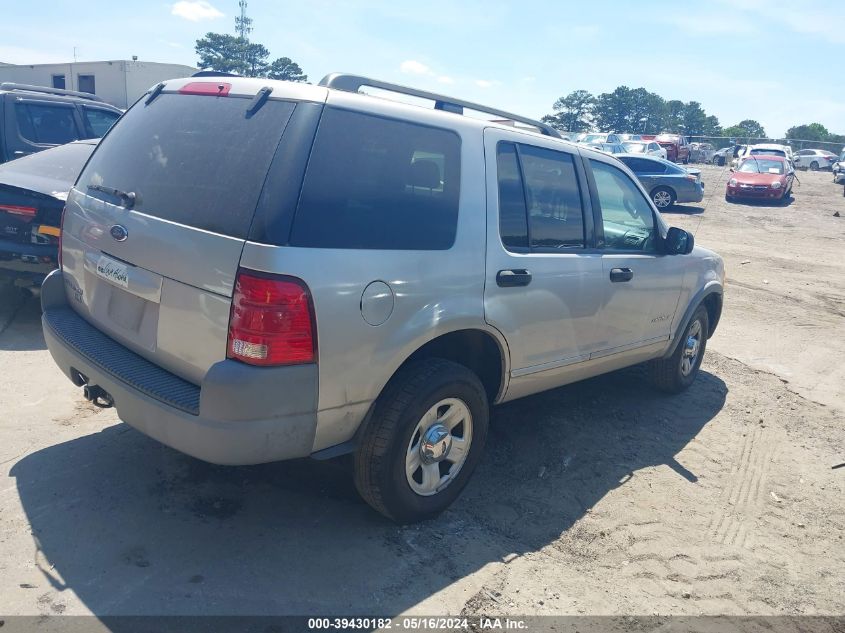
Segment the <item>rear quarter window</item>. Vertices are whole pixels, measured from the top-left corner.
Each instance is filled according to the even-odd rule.
[[[247,236],[270,163],[295,107],[295,103],[269,100],[252,116],[246,116],[250,98],[163,94],[147,105],[141,101],[124,114],[94,152],[76,186],[81,192],[115,202],[105,194],[89,189],[94,184],[136,194],[135,211],[166,220],[205,230],[240,238]]]
[[[290,244],[295,246],[327,248],[401,250],[443,250],[454,244],[459,206],[461,141],[457,134],[448,130],[334,108],[326,108],[320,122],[291,231]]]

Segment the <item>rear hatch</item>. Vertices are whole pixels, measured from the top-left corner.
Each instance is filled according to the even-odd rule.
[[[300,100],[324,101],[325,90],[311,87],[286,88],[284,83],[225,78],[230,83],[176,80],[146,96],[127,112],[101,142],[69,196],[64,220],[62,257],[66,288],[71,306],[95,326],[134,351],[187,380],[199,384],[210,366],[226,357],[227,331],[232,293],[241,254],[274,156],[284,152],[283,137]],[[274,85],[273,99],[260,89],[267,83]]]

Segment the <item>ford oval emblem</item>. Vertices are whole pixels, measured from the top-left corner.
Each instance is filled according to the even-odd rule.
[[[126,240],[128,236],[128,232],[126,228],[121,225],[115,225],[111,227],[110,232],[111,236],[117,241],[121,242]]]

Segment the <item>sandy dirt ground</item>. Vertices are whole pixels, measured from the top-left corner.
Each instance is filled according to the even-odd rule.
[[[725,169],[704,167],[707,195],[702,205],[678,207],[665,215],[670,223],[695,231],[698,242],[723,253],[728,267],[725,312],[696,384],[684,395],[668,397],[650,389],[638,367],[495,408],[487,453],[463,497],[437,521],[400,528],[380,518],[355,496],[346,459],[327,463],[304,461],[240,468],[212,467],[166,448],[120,423],[113,410],[93,409],[53,365],[41,336],[37,301],[18,301],[7,290],[0,307],[0,614],[358,614],[362,615],[433,614],[687,614],[845,615],[845,468],[832,468],[845,462],[843,359],[845,352],[845,223],[845,199],[826,173],[802,173],[791,205],[727,204],[724,199]]]

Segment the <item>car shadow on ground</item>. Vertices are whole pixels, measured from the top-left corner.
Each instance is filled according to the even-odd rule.
[[[0,302],[2,302],[2,314],[0,314],[0,350],[11,351],[29,351],[47,349],[42,333],[40,301],[39,297],[27,291],[19,289],[4,289],[0,294]]]
[[[306,460],[249,467],[217,467],[177,453],[121,424],[31,453],[14,464],[11,471],[33,535],[33,558],[44,576],[39,590],[54,589],[44,601],[58,612],[63,609],[63,591],[71,592],[95,615],[229,614],[234,615],[326,614],[397,615],[487,565],[538,550],[567,536],[567,531],[603,497],[632,478],[640,468],[666,464],[692,486],[699,476],[676,461],[676,456],[723,407],[728,389],[721,379],[704,371],[690,390],[678,396],[666,396],[647,386],[642,368],[633,368],[494,408],[486,454],[467,489],[453,507],[436,520],[401,528],[380,517],[359,499],[352,484],[349,458],[326,462]],[[109,620],[111,630],[120,630],[120,620]],[[596,547],[586,540],[579,547]]]
[[[659,210],[661,214],[700,215],[705,211],[705,207],[682,204],[675,204],[668,208]]]
[[[760,207],[783,208],[791,206],[795,200],[794,195],[790,195],[788,198],[772,199],[740,198],[735,197],[724,201],[729,205],[741,206]]]

